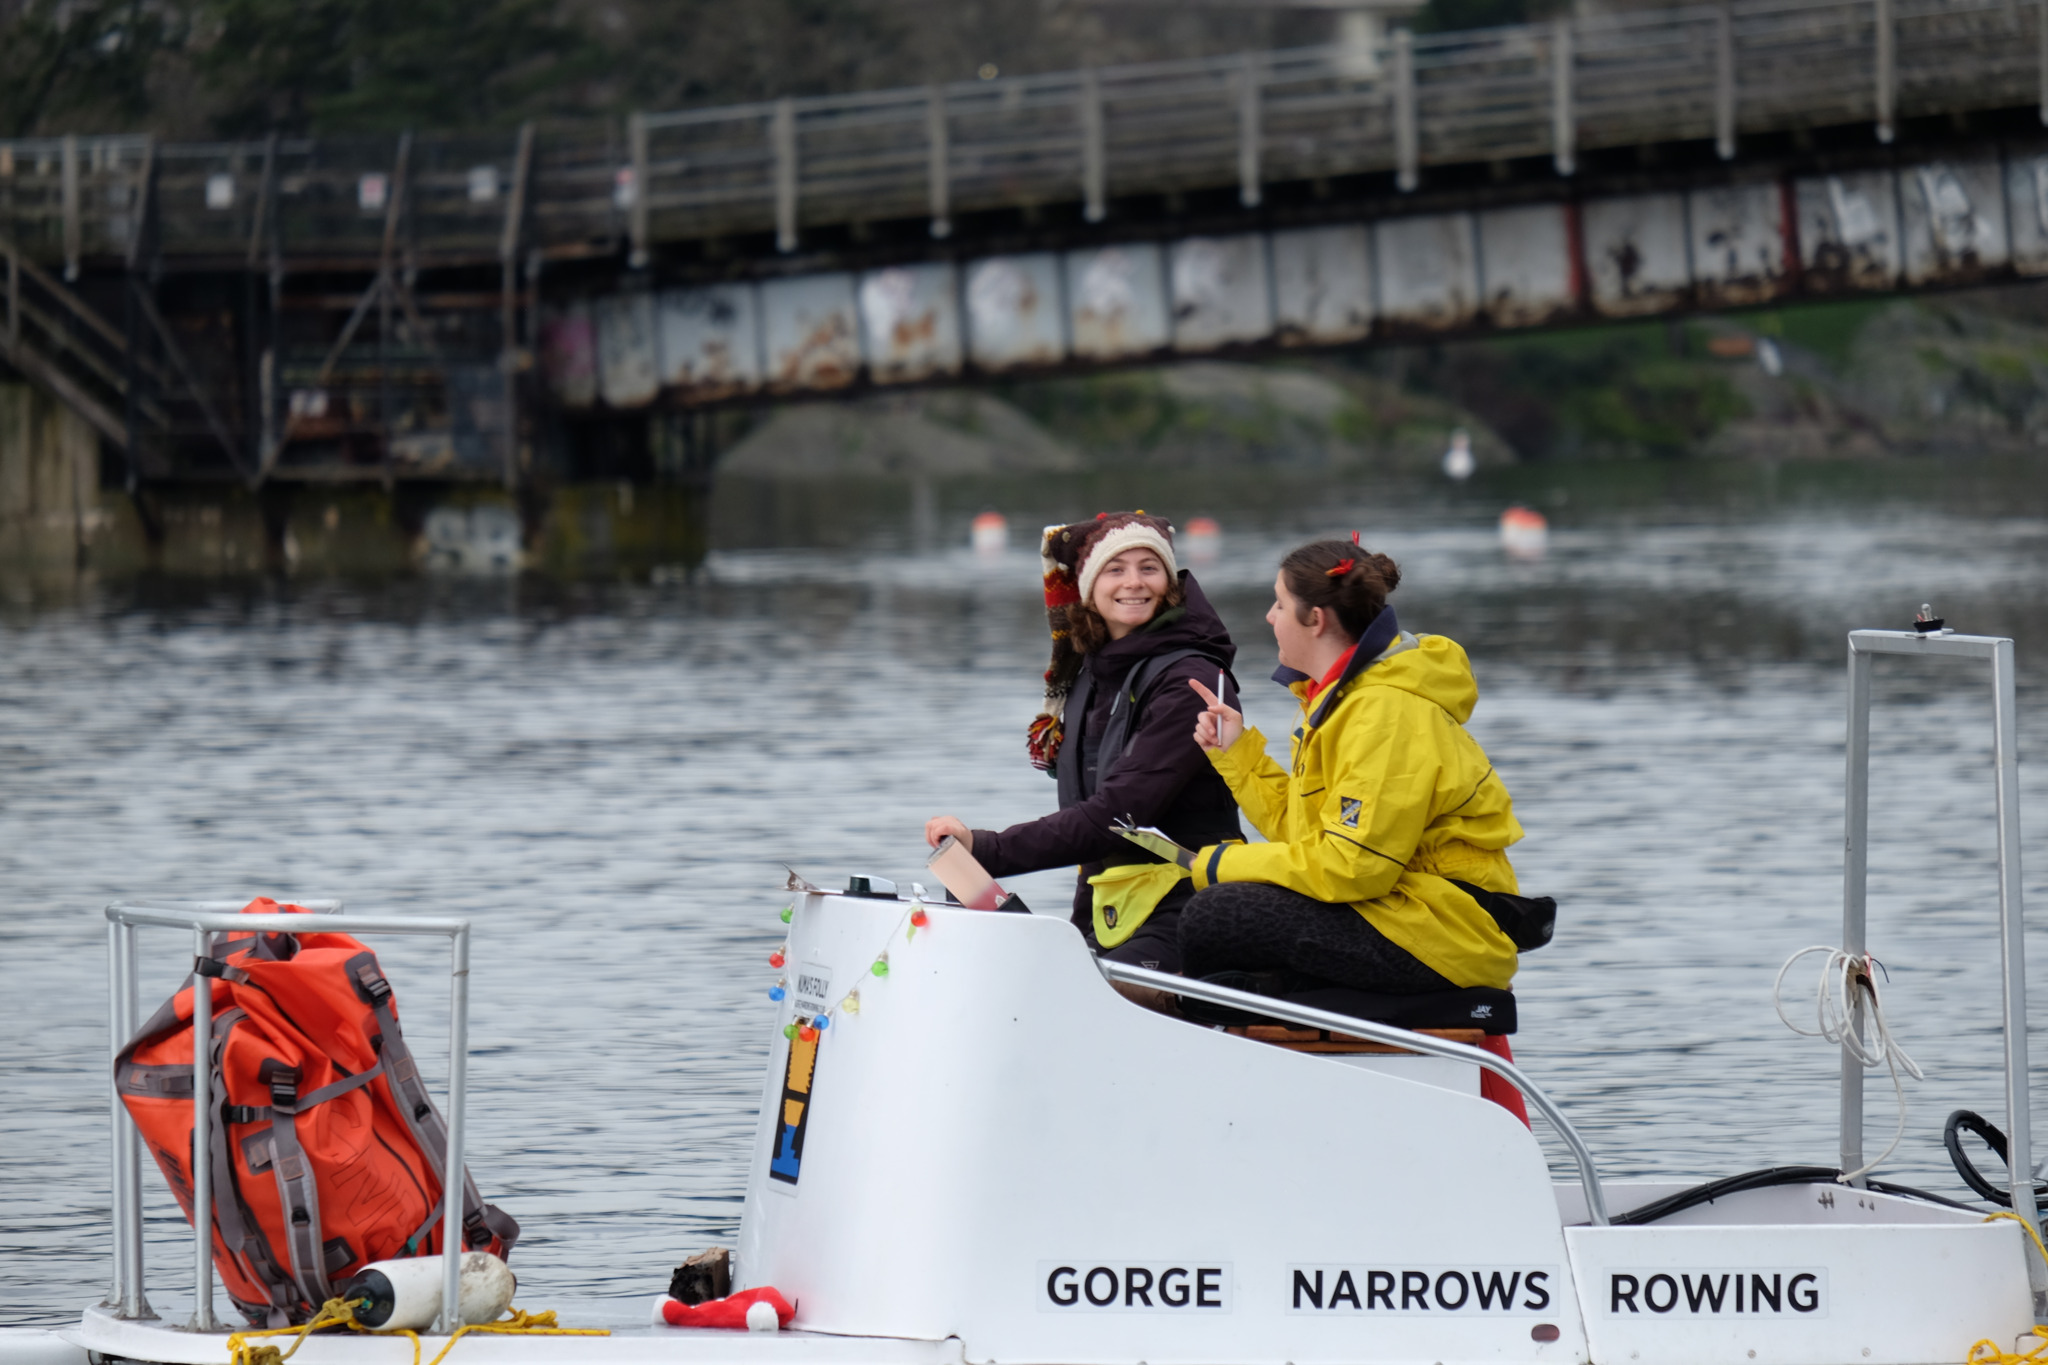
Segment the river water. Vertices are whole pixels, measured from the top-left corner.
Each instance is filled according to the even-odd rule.
[[[1517,472],[1461,494],[1352,487],[1331,494],[1259,481],[917,490],[728,489],[707,564],[637,584],[408,580],[366,584],[126,583],[0,608],[0,935],[11,971],[0,995],[0,1323],[61,1322],[107,1288],[104,903],[123,894],[342,896],[350,907],[475,916],[471,1160],[480,1186],[526,1226],[516,1259],[526,1305],[657,1293],[684,1254],[734,1236],[768,1030],[782,862],[826,883],[856,869],[909,879],[921,865],[920,822],[938,812],[999,825],[1047,810],[1053,792],[1021,752],[1047,650],[1030,526],[1120,503],[1223,519],[1221,546],[1194,566],[1240,640],[1253,720],[1278,733],[1289,724],[1262,615],[1277,554],[1305,535],[1358,528],[1403,565],[1402,621],[1465,643],[1483,688],[1472,728],[1505,776],[1529,836],[1514,854],[1524,887],[1559,897],[1559,938],[1523,963],[1518,1058],[1578,1122],[1607,1174],[1706,1178],[1779,1162],[1834,1162],[1835,1052],[1773,1016],[1771,978],[1787,954],[1839,937],[1844,630],[1903,623],[1928,599],[1964,628],[2020,638],[2029,897],[2048,901],[2048,696],[2048,511],[2029,477],[1743,473],[1706,479],[1637,472]],[[1988,688],[1966,667],[1880,667],[1871,942],[1890,970],[1888,1013],[1928,1079],[1908,1085],[1908,1133],[1884,1175],[1955,1195],[1938,1128],[1957,1106],[2002,1116]],[[445,966],[429,940],[380,944],[429,1069],[445,1027]],[[147,1168],[149,1284],[161,1305],[182,1297],[190,1241],[154,1170]],[[1511,496],[1546,506],[1556,523],[1542,563],[1504,559],[1491,520]],[[994,501],[1026,532],[995,558],[966,549],[966,517]],[[175,986],[185,941],[146,934],[145,1012]],[[1882,1075],[1870,1082],[1871,1151],[1890,1136],[1896,1105]],[[1065,873],[1018,879],[1043,910],[1065,903]]]

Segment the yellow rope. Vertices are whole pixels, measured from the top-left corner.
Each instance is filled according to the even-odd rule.
[[[412,1340],[414,1365],[420,1365],[422,1351],[419,1333],[408,1329],[370,1329],[356,1319],[353,1302],[336,1298],[328,1300],[310,1321],[298,1327],[234,1333],[227,1338],[231,1365],[283,1365],[313,1331],[326,1327],[341,1326],[366,1335],[401,1336]],[[513,1308],[506,1318],[484,1324],[467,1324],[458,1328],[429,1365],[441,1365],[459,1339],[470,1333],[563,1336],[610,1336],[609,1329],[571,1329],[558,1326],[554,1310],[530,1313]],[[289,1348],[250,1344],[253,1338],[288,1336],[296,1338]]]
[[[1966,1357],[1966,1365],[2048,1365],[2048,1358],[2042,1354],[2048,1347],[2048,1327],[2038,1325],[2030,1330],[2037,1341],[2025,1352],[2007,1351],[1990,1339],[1982,1339],[1974,1344]],[[1983,1221],[2011,1220],[2020,1225],[2044,1261],[2048,1263],[2048,1246],[2044,1244],[2039,1232],[2031,1222],[2010,1210],[2003,1210],[1987,1216]]]
[[[428,1365],[440,1365],[460,1338],[469,1333],[559,1336],[610,1336],[610,1329],[570,1329],[556,1326],[556,1314],[553,1310],[531,1313],[512,1308],[508,1318],[481,1324],[467,1324],[457,1329],[450,1337],[446,1345]]]
[[[2043,1351],[2048,1348],[2048,1328],[2038,1326],[2030,1330],[2037,1339],[2034,1345],[2024,1352],[2008,1352],[1990,1339],[1980,1340],[1972,1346],[1966,1359],[1967,1365],[2041,1365]]]
[[[1983,1221],[2009,1220],[2018,1223],[2025,1231],[2044,1261],[2048,1263],[2048,1245],[2044,1245],[2043,1241],[2038,1231],[2032,1223],[2011,1210],[2003,1210],[1987,1216]]]
[[[310,1333],[323,1327],[344,1326],[360,1334],[407,1336],[413,1342],[413,1365],[419,1365],[421,1351],[417,1332],[403,1329],[380,1331],[366,1327],[355,1318],[355,1302],[331,1297],[311,1319],[298,1327],[234,1333],[227,1340],[231,1365],[281,1365],[296,1352]],[[251,1338],[290,1336],[297,1338],[287,1350],[273,1345],[251,1345]]]

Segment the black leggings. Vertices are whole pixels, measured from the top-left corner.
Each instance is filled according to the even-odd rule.
[[[1178,939],[1178,927],[1183,907],[1160,905],[1126,941],[1111,949],[1102,949],[1095,939],[1091,924],[1083,928],[1089,947],[1100,956],[1113,961],[1177,975],[1181,973],[1181,955]]]
[[[1287,889],[1261,883],[1219,883],[1196,893],[1179,916],[1181,969],[1185,975],[1197,978],[1228,970],[1292,972],[1365,991],[1393,994],[1416,994],[1457,989],[1454,984],[1392,942],[1349,905],[1324,903]]]

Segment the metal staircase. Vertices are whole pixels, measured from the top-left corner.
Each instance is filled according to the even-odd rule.
[[[126,458],[131,479],[166,465],[172,443],[197,436],[219,445],[236,474],[253,482],[254,471],[234,433],[203,389],[147,290],[133,275],[123,281],[126,327],[117,326],[80,296],[37,265],[9,239],[0,236],[0,267],[4,267],[6,285],[0,295],[0,359],[86,420]]]

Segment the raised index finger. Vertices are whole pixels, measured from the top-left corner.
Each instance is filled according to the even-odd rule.
[[[1220,708],[1223,704],[1221,698],[1197,680],[1189,678],[1189,684],[1203,699],[1210,708]]]

